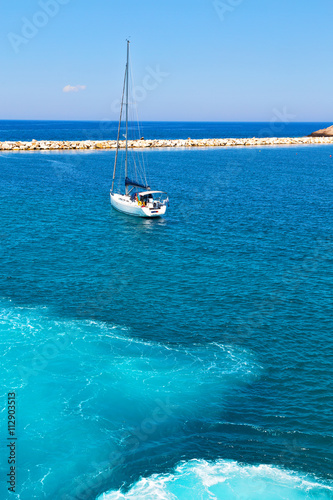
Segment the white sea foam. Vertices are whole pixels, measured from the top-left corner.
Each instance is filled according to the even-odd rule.
[[[333,498],[333,488],[332,484],[321,482],[314,477],[287,471],[267,465],[241,465],[234,461],[220,460],[213,462],[209,462],[202,460],[194,460],[180,464],[171,474],[155,474],[147,478],[142,478],[125,493],[120,490],[107,492],[99,496],[97,500],[176,500],[256,500],[260,499],[269,500],[327,500]]]

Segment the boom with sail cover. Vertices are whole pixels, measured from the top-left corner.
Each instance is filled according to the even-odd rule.
[[[125,179],[125,186],[130,186],[142,188],[149,190],[150,190],[150,187],[146,185],[140,183],[136,181],[133,181],[127,177]]]

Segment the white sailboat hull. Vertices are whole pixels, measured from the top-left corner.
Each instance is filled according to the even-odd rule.
[[[120,212],[133,216],[150,218],[163,216],[166,212],[167,204],[160,204],[154,207],[152,203],[145,207],[138,205],[137,201],[131,200],[130,196],[110,192],[110,198],[112,207]]]

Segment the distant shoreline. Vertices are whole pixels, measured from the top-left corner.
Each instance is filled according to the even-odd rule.
[[[314,144],[333,144],[333,137],[268,137],[258,138],[255,137],[251,138],[193,139],[166,140],[162,139],[146,140],[148,139],[132,140],[128,140],[128,147],[132,149],[163,148],[187,148],[196,147],[200,148],[221,147],[254,146],[301,145]],[[96,140],[74,141],[65,141],[33,140],[31,141],[6,141],[0,142],[0,151],[39,151],[50,150],[54,151],[59,150],[101,150],[116,149],[116,140]],[[125,148],[125,141],[119,141],[120,148]]]

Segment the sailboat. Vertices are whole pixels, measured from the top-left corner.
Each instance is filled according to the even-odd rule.
[[[163,191],[152,190],[147,183],[144,171],[144,175],[145,184],[139,179],[131,179],[128,177],[129,163],[128,141],[129,117],[129,40],[127,40],[127,57],[119,120],[116,150],[112,183],[110,194],[110,198],[112,207],[119,211],[133,216],[150,218],[163,216],[166,212],[168,201],[167,193]],[[123,107],[125,103],[126,120],[125,129],[125,157],[124,180],[120,192],[115,190],[115,180],[117,167],[117,163],[119,158],[120,134],[122,119]],[[137,172],[137,168],[133,169]]]

